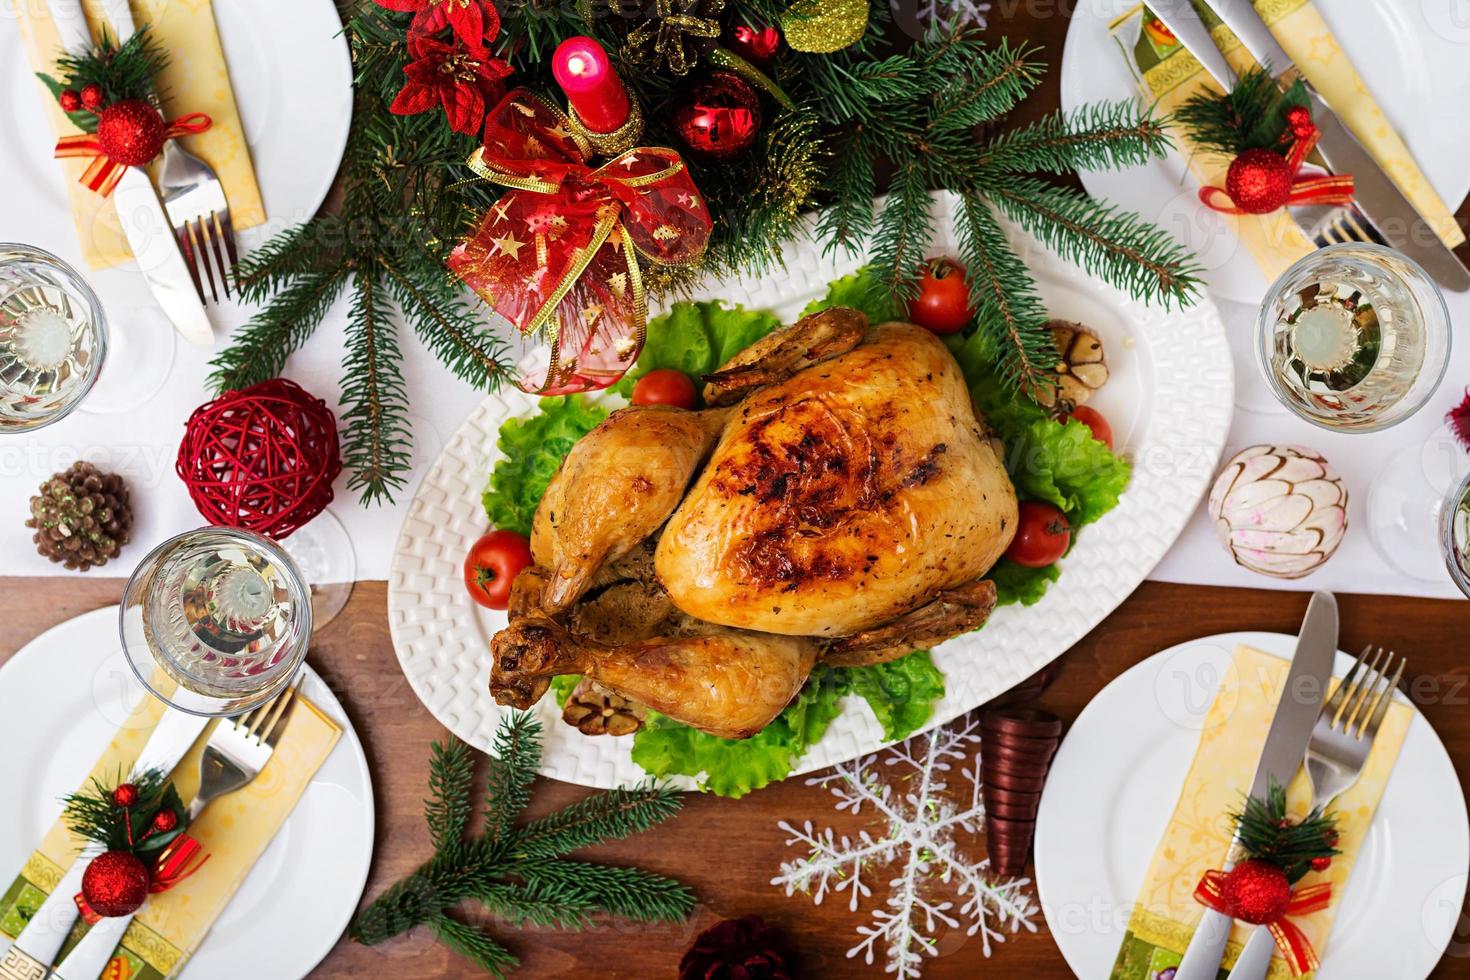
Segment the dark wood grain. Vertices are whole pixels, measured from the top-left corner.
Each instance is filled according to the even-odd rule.
[[[800,942],[812,977],[881,977],[881,970],[844,957],[865,917],[836,899],[815,907],[802,895],[787,897],[768,881],[791,855],[777,822],[806,820],[852,834],[873,824],[835,812],[827,792],[796,779],[757,792],[737,802],[692,794],[678,818],[644,835],[589,853],[600,860],[633,863],[678,877],[693,888],[701,900],[692,922],[675,928],[612,924],[584,934],[537,930],[502,932],[523,961],[527,978],[673,977],[679,956],[698,931],[725,917],[757,913],[786,927]],[[366,748],[374,779],[377,833],[373,867],[364,902],[416,867],[431,851],[421,815],[429,743],[446,733],[409,690],[399,670],[387,629],[384,582],[359,583],[346,612],[319,633],[310,661],[340,696]],[[1110,679],[1160,649],[1206,634],[1249,629],[1294,632],[1305,608],[1305,594],[1146,583],[1095,631],[1063,656],[1059,674],[1040,702],[1070,722]],[[1470,605],[1460,602],[1388,597],[1342,596],[1342,646],[1391,641],[1415,669],[1406,685],[1448,747],[1463,781],[1470,770]],[[118,601],[119,580],[75,579],[0,579],[0,663],[44,629],[79,614]],[[1072,975],[1044,926],[1036,933],[1016,936],[983,961],[978,940],[951,931],[940,939],[941,954],[925,971],[926,978],[966,978],[983,971],[1003,977],[1062,978]],[[325,978],[474,976],[474,971],[421,933],[369,948],[343,940],[314,975]],[[586,795],[582,788],[544,779],[537,788],[535,813],[560,806]],[[1470,976],[1469,918],[1436,976]]]

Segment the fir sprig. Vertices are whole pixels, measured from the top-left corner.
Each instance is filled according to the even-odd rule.
[[[1265,797],[1246,797],[1241,810],[1233,815],[1237,823],[1237,835],[1243,848],[1252,859],[1263,860],[1277,865],[1285,871],[1288,881],[1294,884],[1310,870],[1313,859],[1330,858],[1340,853],[1336,846],[1337,836],[1334,818],[1325,814],[1323,808],[1317,807],[1298,821],[1288,817],[1285,787],[1273,779],[1269,784]]]
[[[505,925],[579,929],[589,927],[597,915],[608,914],[640,921],[672,922],[686,920],[695,903],[689,890],[674,880],[641,869],[599,865],[563,857],[572,851],[646,830],[672,816],[683,803],[678,792],[654,785],[596,794],[551,815],[524,824],[517,821],[531,797],[531,788],[540,760],[540,724],[528,713],[514,712],[502,721],[496,736],[497,759],[487,779],[485,829],[479,837],[469,834],[475,764],[469,748],[457,740],[433,745],[426,816],[436,855],[411,875],[388,889],[356,917],[350,929],[355,940],[373,945],[421,925],[428,926],[441,941],[494,976],[503,977],[519,963],[515,955],[492,936],[447,914],[464,901],[476,901]]]
[[[61,80],[43,72],[37,75],[56,98],[66,89],[79,91],[90,83],[102,89],[104,106],[122,100],[146,100],[156,105],[158,101],[155,85],[157,76],[168,64],[167,53],[152,38],[148,27],[144,25],[119,46],[111,33],[104,29],[96,46],[86,52],[62,54],[55,64],[63,76]],[[84,132],[93,133],[97,127],[97,116],[91,111],[68,112],[68,118]]]
[[[1192,142],[1203,149],[1233,157],[1248,148],[1280,149],[1281,136],[1287,128],[1286,112],[1294,106],[1309,105],[1305,85],[1300,79],[1283,91],[1267,68],[1256,67],[1240,75],[1231,91],[1221,94],[1209,89],[1199,92],[1175,110],[1175,119],[1189,135]]]
[[[136,791],[136,802],[128,807],[119,806],[114,799],[114,790],[124,781],[121,776],[110,786],[95,778],[87,789],[64,797],[63,821],[71,832],[106,849],[147,855],[161,849],[187,830],[187,811],[166,772],[154,768],[125,780]],[[162,811],[171,811],[176,819],[170,831],[155,830],[152,826],[155,817]]]

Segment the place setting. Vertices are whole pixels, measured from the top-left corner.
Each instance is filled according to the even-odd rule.
[[[1470,364],[1453,335],[1470,293],[1460,221],[1464,127],[1436,109],[1470,83],[1443,5],[1320,12],[1309,0],[1087,1],[1067,19],[985,4],[785,3],[511,4],[496,0],[307,2],[42,0],[0,26],[17,135],[0,155],[14,186],[0,243],[0,451],[10,587],[0,597],[0,777],[0,978],[85,980],[196,976],[675,976],[683,980],[1012,975],[1158,980],[1421,976],[1451,968],[1470,869],[1470,821],[1456,768],[1470,749],[1443,685],[1456,677],[1457,615],[1470,587]],[[1366,53],[1390,35],[1402,72]]]

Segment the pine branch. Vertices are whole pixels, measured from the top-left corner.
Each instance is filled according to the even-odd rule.
[[[302,345],[320,323],[346,285],[348,274],[345,266],[338,265],[327,271],[300,276],[277,294],[266,308],[258,313],[232,336],[230,345],[211,361],[212,372],[207,383],[216,393],[239,389],[279,376],[289,356]]]
[[[1281,136],[1287,128],[1286,113],[1293,106],[1309,104],[1304,84],[1299,80],[1283,92],[1269,71],[1256,67],[1240,76],[1230,92],[1222,94],[1210,89],[1200,91],[1175,110],[1174,119],[1196,146],[1208,151],[1232,157],[1249,148],[1279,149]]]
[[[1002,378],[1021,392],[1040,392],[1048,383],[1048,367],[1056,362],[1057,353],[1050,334],[1044,327],[1048,317],[1024,263],[1012,250],[1006,235],[985,202],[976,193],[964,195],[956,227],[961,259],[968,269],[972,303],[976,311],[979,328],[985,332],[997,354],[997,366]]]
[[[528,824],[514,835],[513,850],[519,860],[553,858],[609,840],[620,839],[648,829],[674,815],[682,804],[678,791],[662,786],[644,785],[633,788],[620,788],[588,797],[557,812]]]
[[[600,908],[617,915],[637,921],[675,922],[684,920],[694,911],[695,899],[691,891],[675,880],[637,868],[606,866],[571,860],[521,862],[516,868],[528,891],[554,904],[585,904],[590,908]]]
[[[492,767],[486,789],[487,826],[484,842],[497,849],[510,844],[513,835],[509,831],[530,802],[533,783],[541,761],[541,725],[530,712],[512,712],[497,730],[494,746],[496,761]]]
[[[491,937],[480,930],[457,921],[441,913],[429,920],[428,924],[436,936],[452,949],[495,977],[503,980],[511,970],[519,965],[519,960]]]
[[[860,126],[851,131],[836,150],[829,182],[836,190],[836,202],[821,212],[816,228],[816,238],[824,243],[824,254],[840,248],[851,256],[857,254],[872,233],[875,217],[873,200],[876,190],[876,179],[874,169],[874,149],[864,128]]]
[[[471,897],[497,918],[515,928],[523,928],[528,924],[543,928],[584,929],[591,925],[593,912],[599,907],[581,895],[548,897],[519,883],[496,882],[474,890]]]
[[[933,235],[933,221],[930,196],[922,167],[915,161],[910,160],[894,175],[889,194],[876,221],[871,257],[876,276],[894,298],[911,298],[917,291],[916,273],[921,267]]]
[[[1045,117],[1026,127],[1003,134],[986,146],[978,161],[978,168],[995,173],[1022,173],[1040,171],[1059,174],[1079,170],[1113,170],[1141,164],[1164,153],[1172,145],[1163,123],[1132,100],[1115,103],[1099,103],[1085,106],[1069,115],[1059,112]]]
[[[508,355],[503,344],[491,334],[483,330],[471,309],[454,288],[444,281],[442,267],[420,268],[409,271],[380,255],[379,263],[400,308],[426,346],[457,375],[477,388],[489,389],[502,373],[502,363]],[[415,261],[411,255],[402,255],[401,259],[407,264]]]
[[[391,491],[401,488],[410,465],[409,453],[410,437],[406,416],[406,394],[400,369],[401,357],[391,320],[392,312],[374,269],[358,266],[348,324],[342,421],[347,425],[343,440],[343,464],[352,474],[347,487],[360,492],[364,503],[391,498]]]
[[[299,277],[326,272],[340,263],[341,245],[344,234],[340,218],[324,215],[279,233],[243,257],[232,272],[240,302],[250,304],[266,302],[275,293],[290,286]]]
[[[1032,178],[1016,177],[988,183],[984,192],[1011,218],[1028,230],[1064,258],[1136,296],[1155,298],[1167,309],[1175,302],[1186,304],[1199,290],[1198,267],[1190,254],[1163,230],[1136,216],[1071,189],[1053,186]]]
[[[1032,59],[1039,49],[1025,44],[1014,48],[1003,38],[994,48],[987,48],[967,31],[930,47],[936,49],[925,54],[931,65],[940,70],[951,66],[960,75],[936,94],[929,119],[931,129],[969,129],[1003,115],[1019,103],[1038,85],[1046,64]]]
[[[454,738],[447,743],[433,743],[430,767],[430,798],[425,805],[425,819],[435,851],[456,853],[462,846],[473,809],[471,794],[474,765],[468,746]]]

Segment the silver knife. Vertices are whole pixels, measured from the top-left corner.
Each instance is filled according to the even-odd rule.
[[[1196,59],[1201,65],[1222,87],[1225,92],[1229,92],[1234,88],[1236,77],[1224,56],[1215,43],[1209,29],[1190,0],[1150,0],[1145,5],[1170,31],[1174,36]]]
[[[1338,611],[1335,598],[1329,593],[1317,592],[1312,597],[1300,630],[1295,652],[1248,793],[1255,798],[1264,796],[1272,782],[1286,787],[1300,766],[1332,673],[1338,638]],[[1207,908],[1176,971],[1174,980],[1216,980],[1233,920],[1224,914]],[[1235,860],[1228,856],[1221,868],[1229,871]]]
[[[1300,73],[1248,0],[1204,0],[1262,66],[1269,68],[1285,85],[1303,79],[1315,126],[1321,131],[1316,151],[1333,172],[1354,176],[1354,202],[1388,243],[1419,264],[1442,286],[1456,292],[1470,291],[1470,270],[1454,255],[1387,174]]]
[[[143,276],[164,313],[183,337],[195,345],[210,346],[213,342],[212,327],[197,293],[160,199],[145,171],[129,166],[112,194],[121,226]],[[64,49],[75,52],[89,48],[93,41],[79,0],[47,0],[53,20],[60,33]],[[122,24],[115,33],[124,39],[132,33],[129,19],[127,34],[122,34]]]
[[[88,861],[79,855],[0,960],[0,980],[41,978],[46,975],[78,918],[78,912],[74,899],[81,889],[81,880]],[[170,708],[166,710],[141,752],[131,771],[136,776],[151,769],[171,772],[196,741],[210,720]]]

